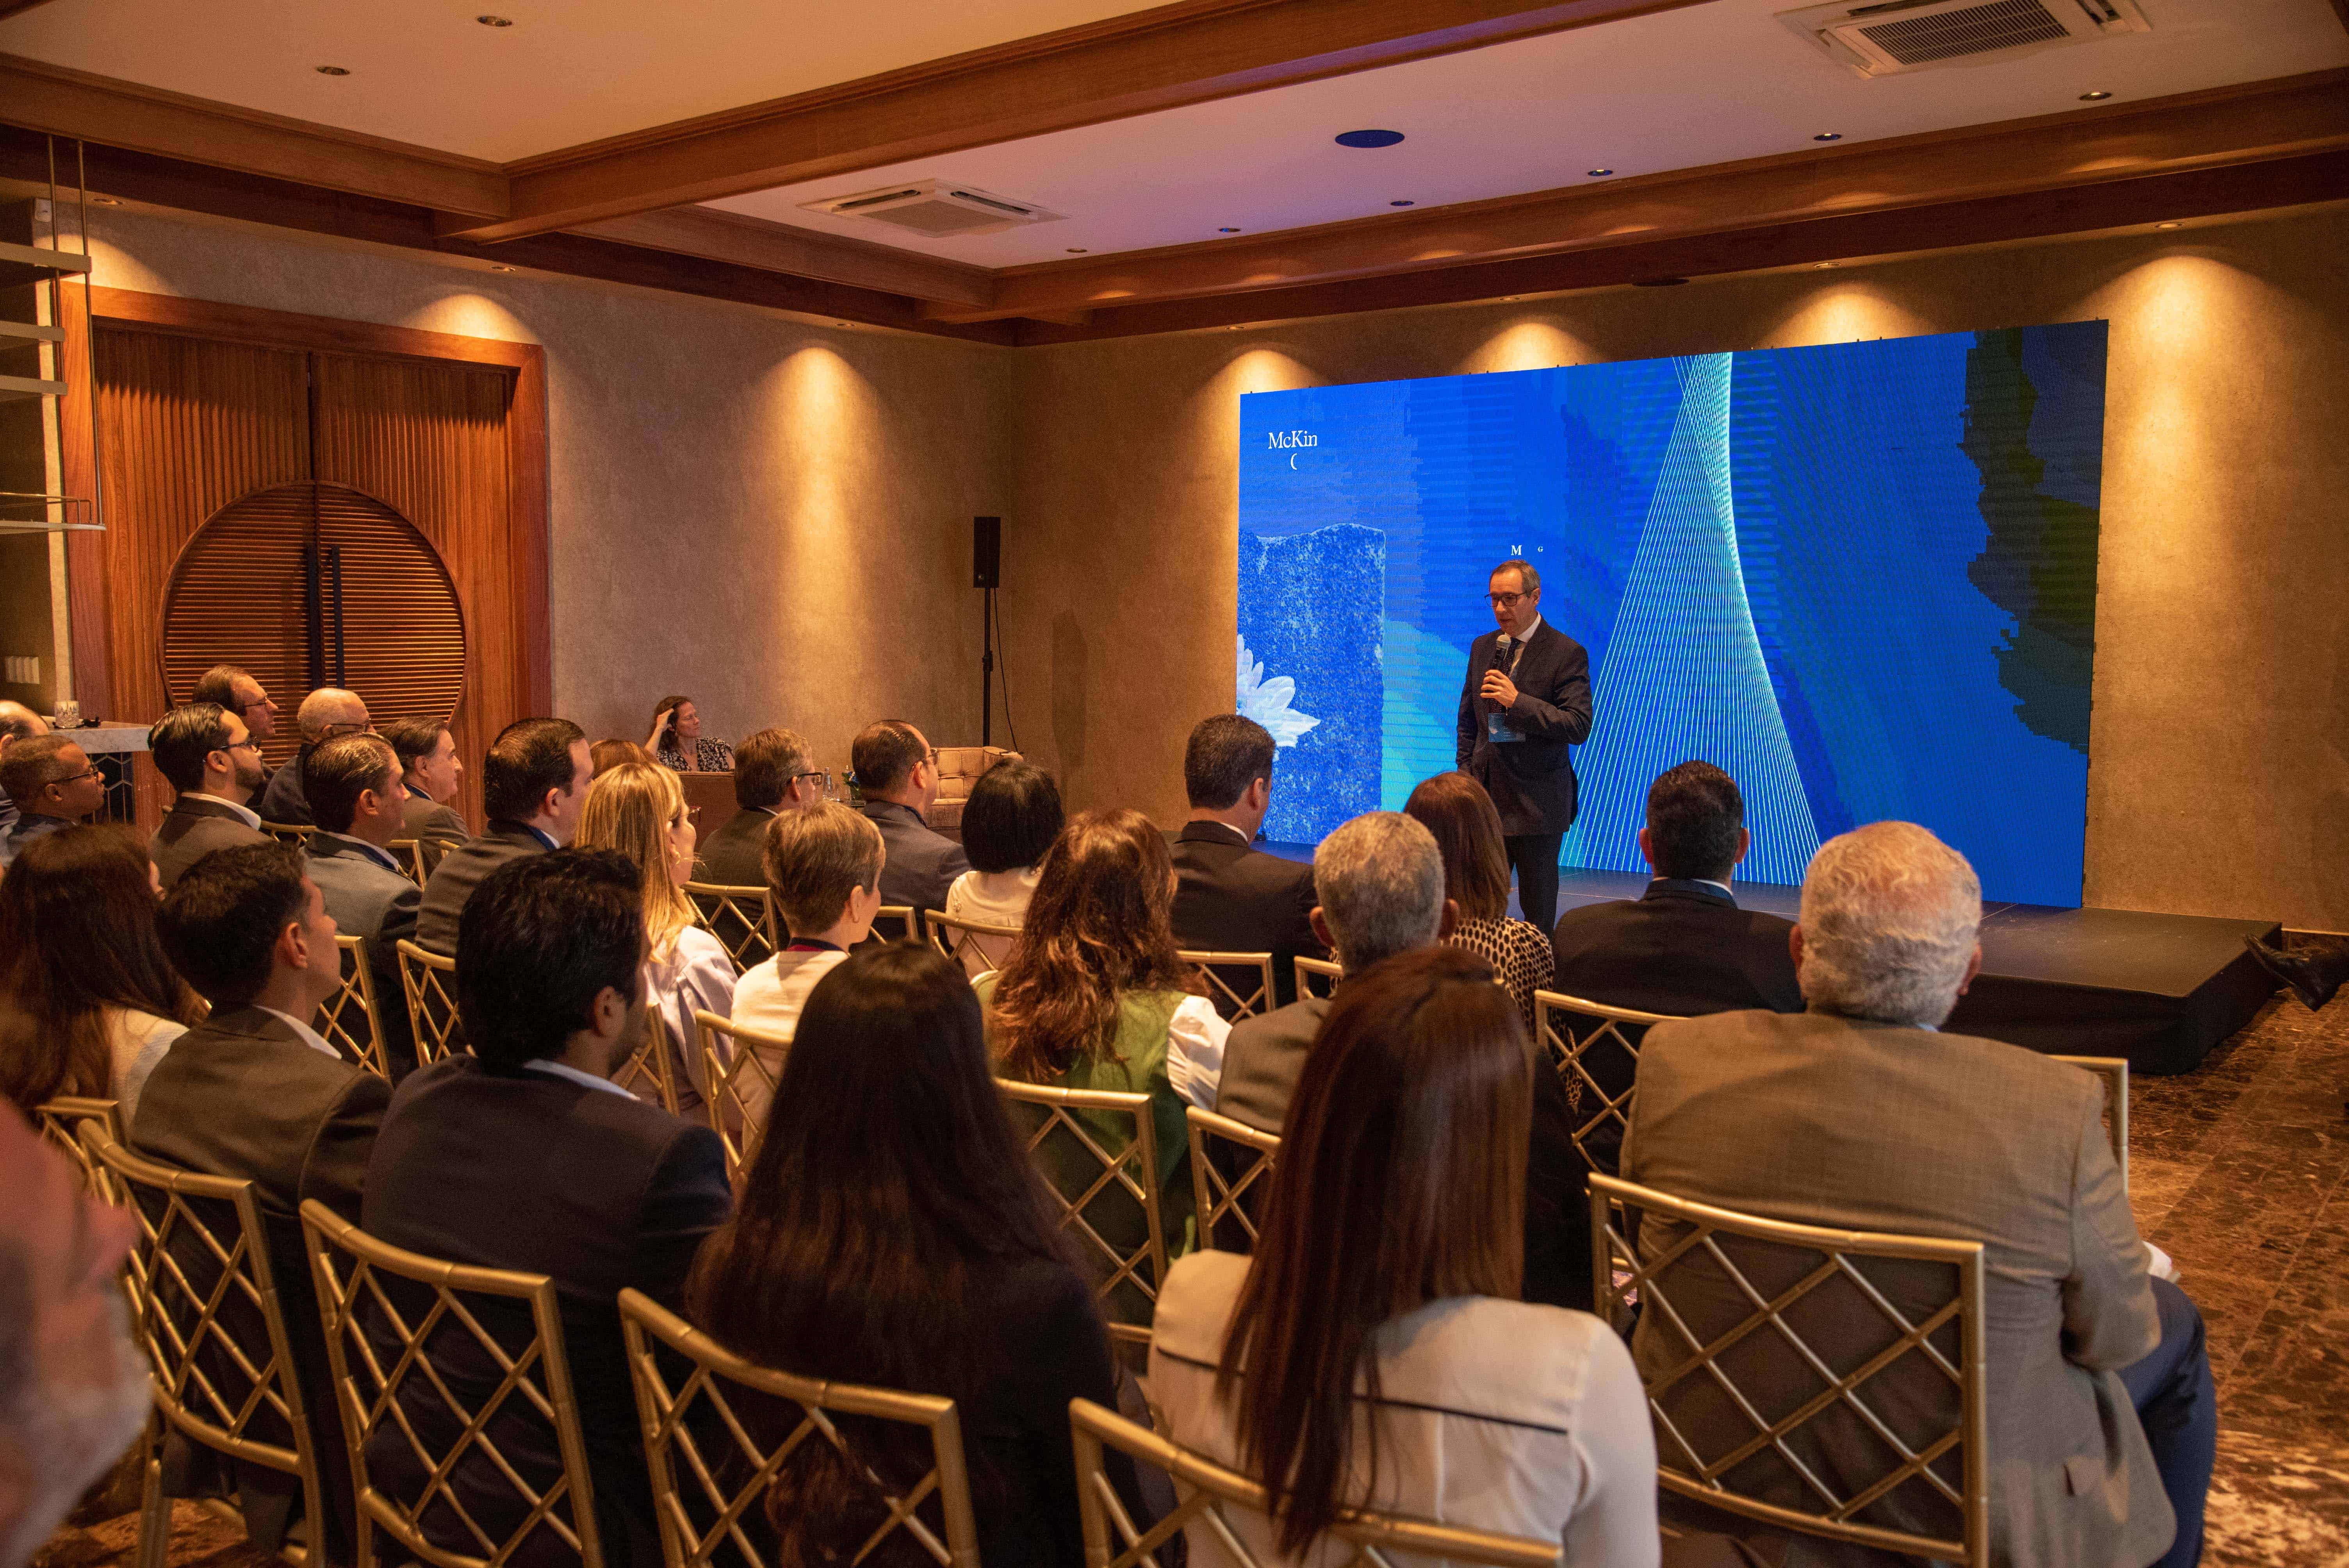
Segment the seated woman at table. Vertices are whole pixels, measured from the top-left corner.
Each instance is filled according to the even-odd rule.
[[[652,735],[645,745],[658,763],[678,771],[731,771],[735,766],[732,750],[725,741],[703,738],[701,718],[692,698],[679,694],[663,697],[654,717]]]

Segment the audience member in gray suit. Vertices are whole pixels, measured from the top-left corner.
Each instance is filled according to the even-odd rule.
[[[504,728],[492,743],[483,761],[483,794],[488,832],[448,851],[428,881],[419,913],[417,943],[440,954],[456,954],[460,915],[474,891],[492,872],[512,861],[561,848],[572,840],[592,777],[591,748],[578,726],[559,717],[521,719]]]
[[[310,759],[316,748],[327,739],[368,729],[371,722],[364,702],[356,693],[343,688],[319,687],[305,696],[296,713],[303,742],[294,760],[274,772],[254,808],[264,821],[307,825],[312,822],[305,779]]]
[[[887,852],[880,889],[883,904],[944,911],[950,884],[970,868],[962,846],[928,828],[926,816],[936,799],[939,779],[936,753],[920,730],[906,721],[891,719],[872,723],[854,739],[851,761],[863,799],[860,810],[880,830]],[[895,931],[877,934],[895,937]]]
[[[1449,938],[1458,920],[1457,906],[1447,897],[1442,852],[1429,829],[1403,813],[1373,811],[1340,825],[1317,849],[1312,872],[1319,902],[1309,913],[1317,939],[1335,950],[1345,975],[1359,974],[1389,957]],[[1560,1078],[1546,1063],[1537,1063],[1526,1171],[1526,1235],[1522,1300],[1588,1309],[1591,1305],[1587,1168],[1574,1150],[1572,1113]],[[1226,1044],[1215,1110],[1265,1131],[1280,1131],[1296,1085],[1331,1001],[1309,995],[1288,1006],[1235,1023]]]
[[[391,744],[399,760],[402,784],[407,793],[400,837],[418,840],[435,839],[457,844],[471,836],[464,820],[452,804],[457,799],[464,772],[452,733],[446,725],[429,719],[395,719],[379,726],[379,733]]]
[[[260,750],[252,741],[242,718],[212,703],[198,702],[176,708],[150,729],[147,745],[157,769],[179,795],[150,841],[150,852],[164,889],[170,889],[194,861],[212,851],[266,841],[258,817],[246,803],[264,778]]]
[[[387,1080],[350,1065],[311,1029],[308,1020],[340,984],[336,925],[295,849],[264,841],[216,851],[185,872],[158,909],[158,934],[167,956],[213,1008],[209,1017],[180,1037],[146,1079],[129,1136],[144,1153],[176,1166],[254,1181],[269,1235],[272,1270],[309,1411],[312,1435],[332,1516],[325,1532],[327,1561],[348,1562],[350,1492],[317,1311],[297,1220],[299,1203],[313,1197],[357,1222],[368,1160],[392,1092]],[[240,1491],[249,1536],[267,1551],[276,1552],[301,1499],[295,1478],[256,1466],[231,1464],[224,1479]],[[181,1266],[211,1267],[200,1255]],[[209,1449],[186,1456],[199,1465]],[[166,1475],[185,1473],[167,1461]]]
[[[378,1039],[395,1082],[416,1066],[412,1027],[404,1002],[395,944],[414,937],[422,891],[401,870],[387,847],[401,831],[404,792],[394,750],[380,737],[361,732],[321,743],[311,754],[305,780],[316,829],[307,842],[308,874],[320,890],[340,935],[360,937],[376,996]]]
[[[1882,821],[1829,841],[1809,864],[1795,943],[1806,1014],[1740,1011],[1660,1024],[1647,1033],[1621,1162],[1627,1179],[1706,1204],[1816,1226],[1978,1240],[1986,1246],[1988,1436],[1988,1462],[1990,1561],[2029,1568],[2182,1568],[2197,1559],[2218,1425],[2200,1315],[2174,1284],[2153,1276],[2104,1127],[2102,1086],[2087,1072],[2009,1045],[1936,1032],[1979,969],[1980,884],[1965,860],[1915,824]],[[1744,1321],[1752,1305],[1701,1252],[1661,1278],[1669,1315],[1651,1291],[1633,1339],[1635,1359],[1651,1380],[1681,1363],[1690,1348],[1678,1326],[1707,1343]],[[1795,1455],[1844,1497],[1885,1471],[1889,1449],[1851,1413],[1838,1408],[1789,1439]],[[1943,1371],[1914,1354],[1882,1368],[1861,1390],[1910,1442],[1954,1418],[1957,1394]],[[1754,1428],[1708,1378],[1690,1376],[1661,1393],[1660,1414],[1707,1462],[1746,1443]],[[1790,1412],[1821,1387],[1815,1368],[1768,1331],[1746,1339],[1727,1368],[1758,1408]],[[1797,1324],[1828,1365],[1857,1368],[1886,1344],[1887,1320],[1854,1291],[1810,1302]],[[1925,1486],[1905,1485],[1860,1512],[1861,1521],[1944,1537],[1958,1532],[1957,1511]],[[1873,1271],[1879,1288],[1913,1323],[1949,1291],[1949,1271],[1903,1265]],[[1815,1503],[1796,1470],[1766,1447],[1741,1468],[1749,1494],[1793,1507]],[[1650,1215],[1638,1234],[1642,1257],[1658,1260],[1686,1233],[1683,1225]],[[1820,1561],[1816,1544],[1796,1537],[1785,1562]],[[1747,1535],[1761,1527],[1711,1519],[1709,1527]],[[1776,1279],[1764,1255],[1746,1263]]]
[[[768,826],[781,813],[821,801],[828,775],[813,769],[811,749],[804,738],[788,728],[768,727],[747,737],[734,750],[733,787],[739,811],[699,842],[696,881],[729,886],[755,888],[764,886],[763,854]]]

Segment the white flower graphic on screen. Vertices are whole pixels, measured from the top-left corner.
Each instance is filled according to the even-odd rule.
[[[1265,679],[1263,663],[1253,660],[1244,636],[1237,638],[1237,712],[1262,725],[1274,738],[1278,747],[1294,747],[1302,735],[1321,722],[1316,717],[1299,712],[1290,706],[1296,692],[1295,681],[1287,676]]]

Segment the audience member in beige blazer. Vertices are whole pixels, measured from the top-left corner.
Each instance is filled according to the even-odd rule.
[[[1964,859],[1917,826],[1887,821],[1832,840],[1811,863],[1793,944],[1808,1013],[1737,1012],[1659,1024],[1646,1037],[1621,1167],[1630,1181],[1743,1212],[1826,1226],[1980,1240],[1986,1244],[1991,1560],[2024,1568],[2126,1568],[2195,1562],[2216,1437],[2215,1402],[2199,1314],[2173,1284],[2153,1279],[2101,1121],[2102,1089],[2092,1075],[2016,1047],[1935,1032],[1978,969],[1979,884]],[[1662,1414],[1708,1462],[1747,1442],[1755,1429],[1706,1378],[1684,1378],[1662,1395]],[[1913,1353],[1869,1381],[1876,1408],[1917,1433],[1947,1424],[1958,1403],[1946,1376]],[[1772,1331],[1762,1331],[1726,1366],[1774,1420],[1824,1387]],[[1855,1418],[1840,1412],[1833,1426],[1799,1441],[1796,1451],[1846,1497],[1882,1470],[1889,1449]],[[1710,1340],[1744,1319],[1748,1305],[1710,1264],[1663,1282],[1692,1332]],[[1851,1291],[1803,1325],[1857,1365],[1891,1337],[1883,1319]],[[1867,1522],[1953,1535],[1957,1511],[1924,1486],[1908,1484],[1861,1516]],[[1651,1303],[1637,1326],[1634,1357],[1650,1382],[1685,1358],[1689,1343]],[[1738,1472],[1771,1501],[1815,1508],[1795,1470],[1765,1449]],[[1948,1270],[1900,1264],[1882,1272],[1889,1295],[1906,1311],[1948,1293]],[[1650,1221],[1639,1233],[1642,1256],[1661,1257],[1684,1227]],[[1786,1563],[1853,1561],[1814,1540],[1796,1540]],[[1659,1460],[1687,1469],[1690,1456],[1659,1421]]]

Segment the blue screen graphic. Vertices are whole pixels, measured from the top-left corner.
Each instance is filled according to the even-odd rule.
[[[1542,573],[1542,615],[1589,652],[1595,728],[1575,755],[1580,812],[1561,853],[1567,866],[1635,872],[1647,785],[1666,768],[1693,758],[1718,763],[1739,781],[1754,844],[1742,878],[1795,884],[1820,841],[1854,826],[1891,817],[1921,822],[1970,857],[1990,899],[2076,907],[2082,884],[2106,329],[2093,323],[1248,395],[1241,397],[1237,703],[1281,742],[1268,837],[1310,843],[1361,810],[1399,808],[1418,780],[1455,766],[1455,719],[1471,639],[1493,627],[1483,596],[1492,564],[1522,554]]]

